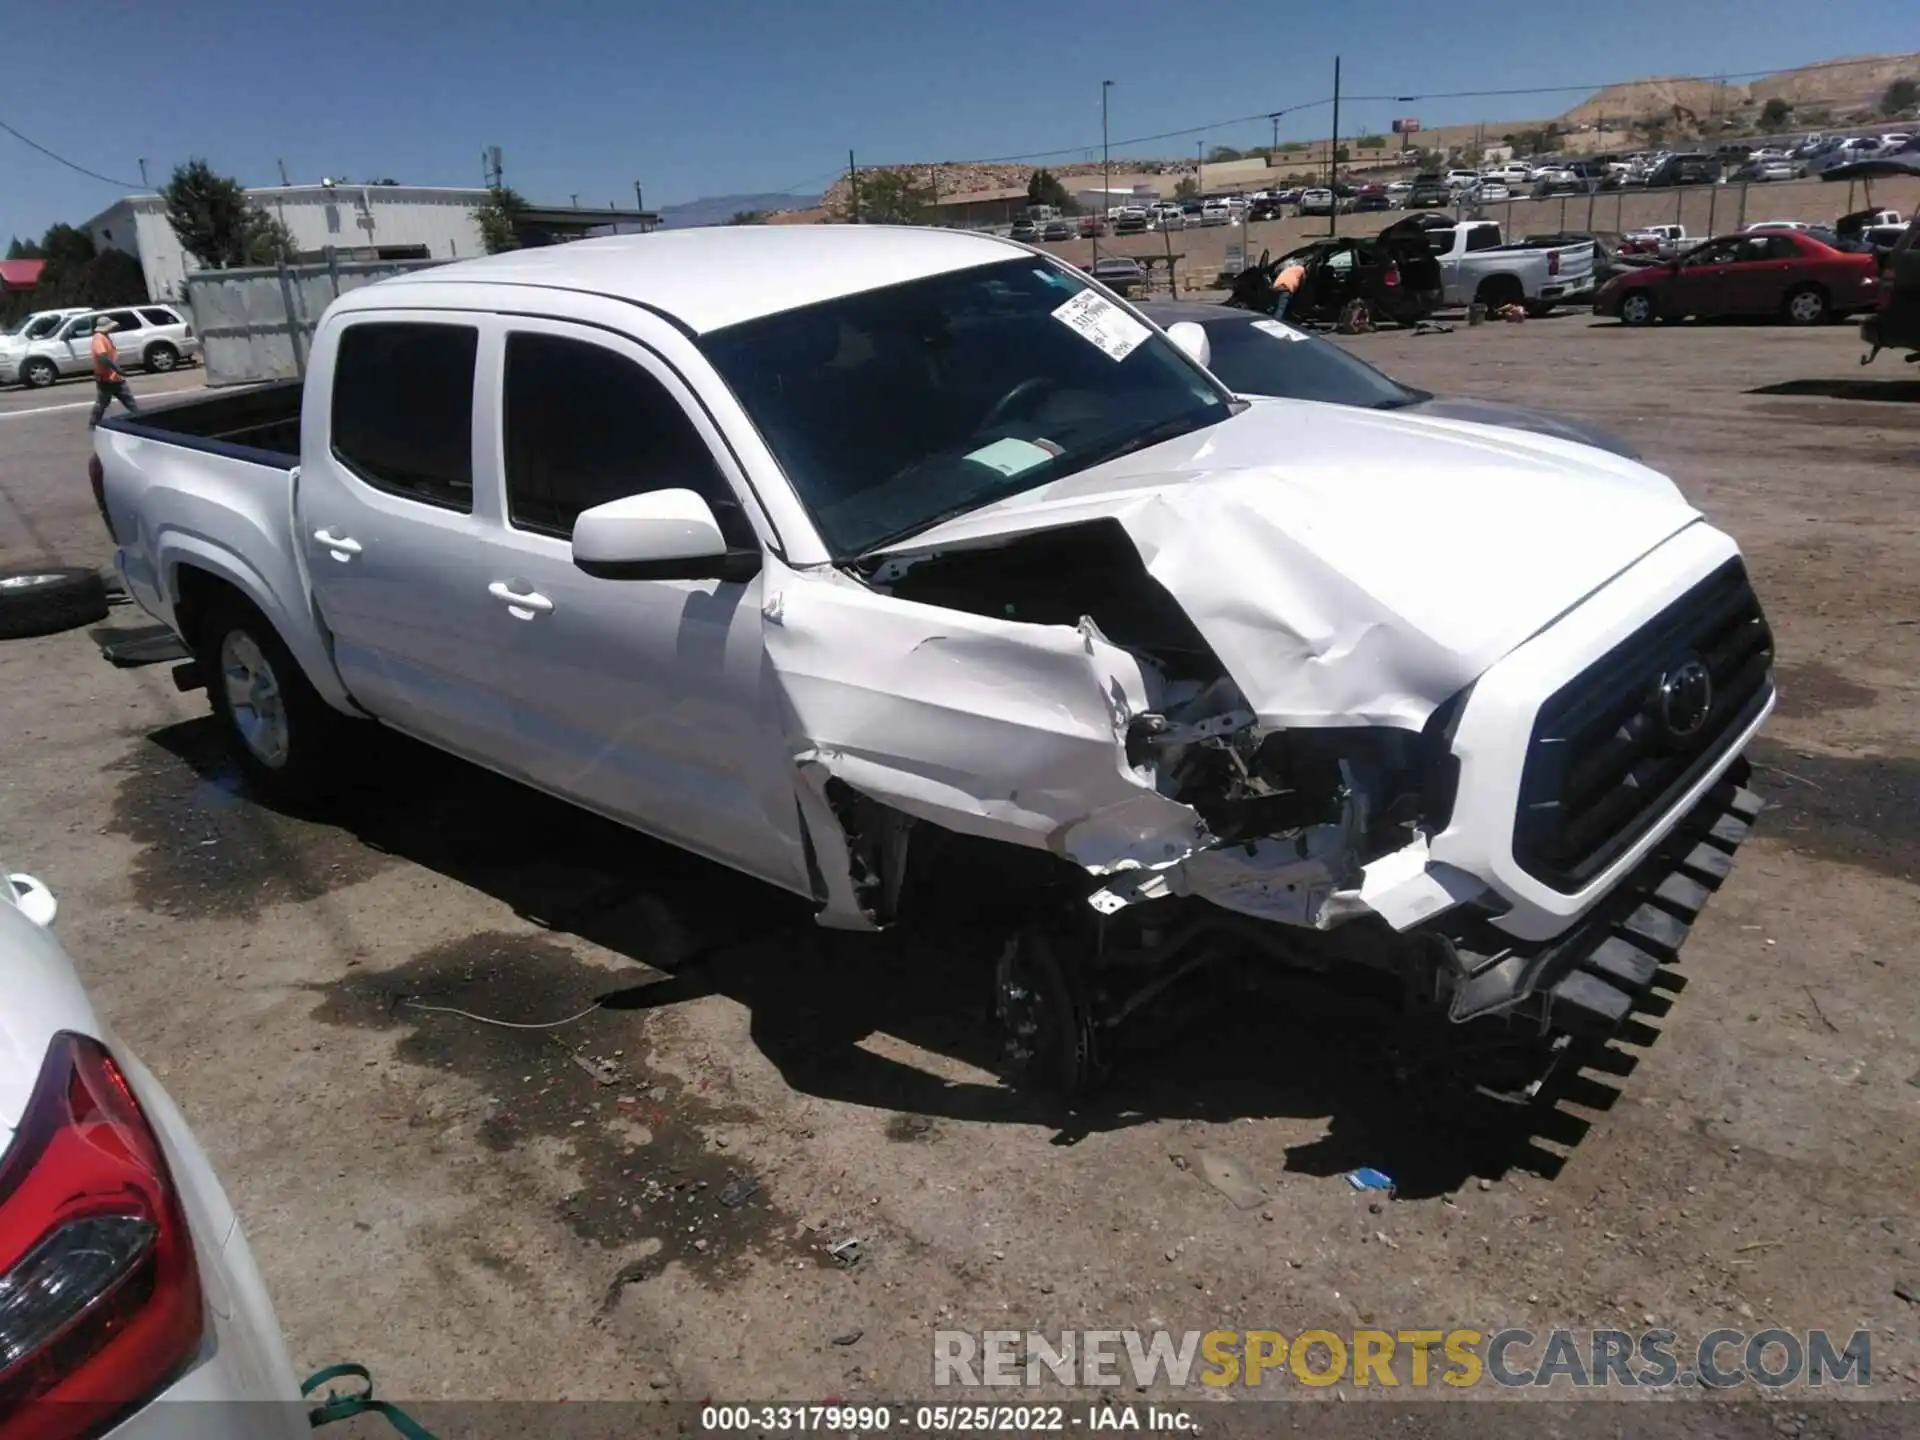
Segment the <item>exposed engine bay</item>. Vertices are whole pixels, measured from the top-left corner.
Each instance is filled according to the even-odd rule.
[[[1191,893],[1258,918],[1321,929],[1357,911],[1328,904],[1333,894],[1358,887],[1363,865],[1445,825],[1452,801],[1444,708],[1421,733],[1377,727],[1264,728],[1211,648],[1171,595],[1148,572],[1120,524],[1102,520],[1024,535],[997,545],[883,560],[864,577],[875,590],[907,600],[1016,623],[1089,628],[1139,661],[1148,682],[1149,708],[1127,717],[1118,737],[1127,767],[1158,794],[1192,809],[1201,825],[1193,853],[1174,865],[1117,864],[1091,901],[1107,914],[1137,900]]]

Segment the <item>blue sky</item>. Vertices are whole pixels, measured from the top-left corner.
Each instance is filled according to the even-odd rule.
[[[652,206],[716,194],[822,188],[854,148],[863,162],[989,158],[1100,143],[1100,80],[1113,78],[1111,129],[1116,141],[1317,100],[1330,93],[1333,54],[1344,55],[1344,90],[1357,96],[1567,86],[1566,92],[1488,99],[1356,101],[1343,107],[1342,132],[1381,128],[1403,111],[1432,124],[1548,116],[1578,102],[1582,87],[1655,73],[1744,74],[1859,53],[1920,49],[1920,7],[1911,0],[1852,0],[1833,8],[1797,0],[1615,0],[1599,6],[1542,0],[1292,0],[1282,5],[1223,0],[1176,6],[1137,0],[990,0],[924,5],[891,0],[718,0],[669,6],[562,0],[510,5],[493,0],[340,0],[293,6],[282,1],[21,0],[8,16],[0,119],[75,162],[117,181],[137,180],[142,156],[157,184],[177,162],[196,154],[248,184],[275,183],[281,160],[296,183],[331,174],[439,185],[479,184],[483,146],[503,146],[508,182],[535,201],[630,204],[637,178]],[[38,234],[52,220],[84,221],[127,190],[71,171],[0,132],[0,233]],[[1194,142],[1256,144],[1271,134],[1265,120],[1140,147],[1134,153],[1190,155]],[[1283,121],[1283,139],[1326,133],[1324,107]]]

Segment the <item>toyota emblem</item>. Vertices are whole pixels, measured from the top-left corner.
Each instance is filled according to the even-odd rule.
[[[1709,719],[1713,698],[1712,676],[1705,663],[1697,655],[1686,659],[1662,676],[1658,688],[1656,704],[1657,717],[1666,734],[1674,740],[1687,740],[1699,733]]]

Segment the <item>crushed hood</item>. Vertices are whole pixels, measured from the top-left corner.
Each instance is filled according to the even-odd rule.
[[[1120,523],[1151,573],[1187,612],[1265,725],[1422,725],[1438,705],[1561,614],[1699,517],[1670,480],[1633,461],[1550,436],[1442,423],[1301,401],[1265,401],[1222,423],[970,512],[892,547],[889,555],[987,545],[1035,531],[1100,520]]]

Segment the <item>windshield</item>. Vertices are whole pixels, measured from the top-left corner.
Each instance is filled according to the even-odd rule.
[[[1424,393],[1407,388],[1330,342],[1273,320],[1235,320],[1207,324],[1211,371],[1238,394],[1308,400],[1377,409],[1401,408],[1427,398]]]
[[[1006,496],[1026,491],[1127,452],[1222,421],[1232,412],[1229,400],[1169,342],[1064,269],[1031,256],[866,292],[728,327],[702,338],[701,347],[759,429],[835,556],[850,558]]]

